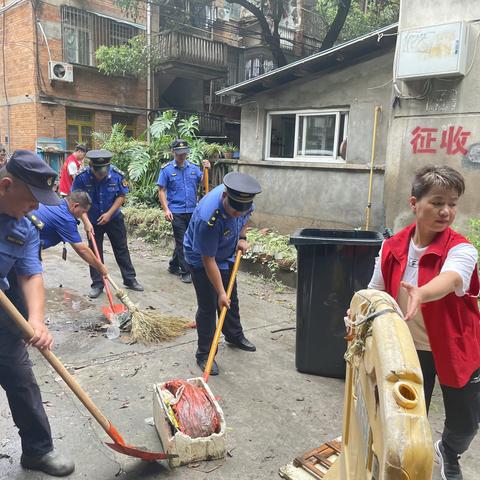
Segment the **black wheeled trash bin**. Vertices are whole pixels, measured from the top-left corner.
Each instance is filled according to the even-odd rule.
[[[297,231],[290,239],[290,243],[296,246],[298,271],[297,290],[296,368],[301,372],[315,374],[328,377],[344,378],[345,374],[344,354],[346,349],[344,317],[354,292],[367,287],[373,272],[375,258],[378,254],[383,239],[382,234],[372,231],[348,230],[330,230],[306,228]]]

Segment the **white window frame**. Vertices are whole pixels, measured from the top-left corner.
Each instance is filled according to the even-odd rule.
[[[340,144],[347,136],[349,113],[349,108],[338,108],[340,109],[316,110],[311,109],[305,110],[291,110],[273,111],[267,112],[266,132],[265,143],[265,160],[285,162],[286,161],[295,161],[315,163],[315,162],[330,163],[346,163],[344,159],[338,155],[338,149]],[[314,156],[298,155],[298,138],[300,117],[311,116],[330,116],[332,115],[336,116],[335,126],[333,156]],[[294,146],[294,153],[293,157],[281,158],[283,157],[271,157],[270,153],[271,141],[272,115],[295,115]],[[343,136],[340,140],[339,136],[341,114],[345,114],[345,122]],[[304,129],[302,143],[304,148],[306,138],[306,129]]]

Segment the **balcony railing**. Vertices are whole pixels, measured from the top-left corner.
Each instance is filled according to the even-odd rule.
[[[158,53],[161,60],[165,62],[172,61],[176,61],[184,63],[219,68],[226,68],[226,48],[225,44],[212,40],[191,35],[176,31],[162,33],[159,36]]]

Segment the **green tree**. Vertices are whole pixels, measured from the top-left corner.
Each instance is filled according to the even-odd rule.
[[[230,0],[229,3],[238,4],[250,12],[256,18],[260,25],[262,38],[265,43],[270,49],[276,67],[282,66],[288,63],[284,53],[280,45],[281,37],[279,31],[279,26],[280,22],[287,14],[287,7],[291,0]],[[331,46],[335,42],[338,35],[342,28],[348,13],[352,0],[336,0],[336,15],[333,16],[330,27],[326,33],[325,40]],[[139,4],[140,0],[115,0],[116,4],[121,7],[123,11],[134,17],[139,15]],[[178,15],[181,23],[185,21],[184,15]],[[170,23],[175,24],[174,19]],[[152,0],[159,3],[159,0]],[[210,3],[205,0],[205,4]],[[176,8],[180,12],[183,10]]]
[[[344,21],[343,27],[336,37],[328,38],[332,23],[338,14],[339,8],[339,4],[343,0],[318,0],[317,7],[323,26],[323,30],[327,32],[324,38],[322,45],[321,50],[332,47],[337,42],[344,42],[398,21],[399,9],[400,0],[359,0],[352,2]]]
[[[321,30],[317,36],[323,39],[319,52],[332,47],[339,41],[345,41],[394,22],[398,20],[399,0],[318,0],[317,11],[321,21]],[[145,78],[147,71],[146,59],[150,57],[152,71],[156,70],[160,64],[160,54],[157,42],[153,40],[150,52],[148,52],[145,36],[141,35],[130,40],[126,45],[118,47],[101,46],[96,53],[99,70],[108,75],[131,75]],[[270,49],[276,68],[284,65],[288,62],[280,45],[281,37],[279,31],[280,20],[285,17],[290,0],[231,0],[230,3],[238,4],[253,14],[259,23],[263,40]],[[166,23],[167,28],[180,29],[190,18],[182,4],[174,1],[169,7]],[[128,15],[138,17],[140,0],[114,0]],[[195,0],[199,2],[209,3],[205,0]],[[152,0],[157,3],[161,0]],[[165,7],[161,7],[164,12]]]

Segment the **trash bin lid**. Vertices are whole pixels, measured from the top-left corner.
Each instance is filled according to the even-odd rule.
[[[363,245],[380,246],[384,239],[381,232],[360,230],[334,230],[310,228],[305,228],[296,231],[290,238],[290,243],[296,246],[301,245]]]

